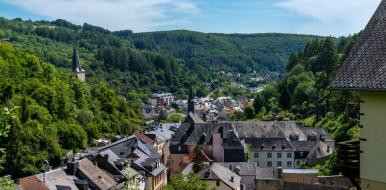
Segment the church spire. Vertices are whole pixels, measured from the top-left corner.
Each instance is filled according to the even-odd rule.
[[[76,72],[82,71],[82,69],[80,65],[80,62],[77,48],[75,47],[73,51],[72,59],[72,63],[73,71]]]
[[[73,71],[82,82],[85,82],[85,70],[81,68],[78,52],[77,48],[75,47],[73,51],[72,58],[72,67]]]
[[[195,113],[194,108],[193,92],[192,86],[190,83],[189,89],[189,93],[188,108],[188,113],[191,113],[189,112]]]

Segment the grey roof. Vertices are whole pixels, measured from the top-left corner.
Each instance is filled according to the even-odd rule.
[[[333,81],[330,87],[334,89],[380,90],[385,91],[386,89],[386,12],[386,1],[382,0],[382,1],[375,13],[367,25],[364,31],[361,33],[357,42],[344,62],[340,71]]]
[[[225,167],[219,164],[215,163],[208,167],[210,168],[206,168],[197,173],[197,175],[201,176],[203,180],[220,180],[230,187],[232,189],[240,189],[241,177],[232,171]],[[233,177],[233,181],[231,180]]]
[[[259,168],[254,164],[256,163],[248,162],[216,162],[216,164],[219,164],[237,173],[236,170],[240,171],[239,172],[238,174],[241,176],[255,176]]]
[[[264,150],[271,150],[290,151],[294,150],[292,146],[290,145],[286,139],[282,138],[246,138],[245,141],[246,143],[251,145],[251,149]]]
[[[116,181],[106,173],[91,162],[89,159],[85,158],[79,161],[79,170],[83,173],[97,186],[102,190],[106,190],[111,188],[118,184],[116,182]]]
[[[63,186],[67,186],[71,188],[71,190],[78,190],[78,189],[74,182],[74,179],[78,179],[74,176],[68,176],[65,171],[61,168],[59,168],[45,173],[45,185],[51,190],[56,190],[57,188],[56,186],[58,185]],[[43,174],[39,174],[35,176],[40,180],[43,181]]]
[[[296,152],[297,151],[302,152],[306,151],[310,151],[311,149],[317,145],[318,141],[289,141],[289,142]]]

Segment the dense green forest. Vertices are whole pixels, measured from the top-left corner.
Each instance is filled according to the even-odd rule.
[[[0,151],[5,152],[0,159],[0,171],[3,167],[7,174],[17,177],[33,174],[39,171],[44,160],[48,159],[53,166],[58,165],[68,149],[78,150],[85,148],[92,142],[91,140],[106,134],[130,134],[135,130],[140,130],[143,122],[140,110],[140,104],[135,101],[126,99],[125,97],[116,95],[115,91],[102,82],[92,84],[80,82],[74,74],[64,69],[59,69],[30,53],[24,53],[14,49],[10,43],[0,42],[0,99]]]
[[[135,34],[129,30],[112,32],[102,28],[88,24],[81,26],[75,25],[64,20],[49,21],[23,21],[19,19],[8,20],[0,17],[0,38],[9,38],[16,49],[34,53],[46,61],[58,67],[70,69],[71,65],[71,52],[75,46],[79,48],[82,65],[87,70],[87,82],[96,83],[100,81],[105,81],[119,94],[128,97],[128,93],[137,93],[146,94],[159,91],[169,91],[175,93],[180,97],[186,96],[188,84],[192,82],[196,87],[198,95],[206,95],[219,85],[210,86],[213,80],[224,81],[218,77],[218,71],[223,70],[230,72],[238,72],[245,73],[253,70],[259,73],[283,73],[285,63],[291,52],[301,50],[307,41],[317,38],[316,36],[280,34],[259,34],[243,35],[209,34],[187,31],[179,31],[144,33]]]
[[[203,33],[184,30],[178,30],[174,31],[155,32],[141,33],[136,33],[128,36],[133,42],[134,46],[139,49],[143,49],[155,51],[183,59],[189,67],[199,70],[206,70],[203,68],[210,68],[218,71],[221,70],[232,72],[248,73],[254,70],[261,73],[268,72],[284,72],[286,61],[291,53],[302,49],[307,41],[317,38],[316,36],[312,36],[291,34],[277,34],[273,33],[261,34],[229,34]]]

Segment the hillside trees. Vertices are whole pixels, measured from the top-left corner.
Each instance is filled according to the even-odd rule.
[[[25,53],[15,50],[9,43],[0,43],[0,80],[5,82],[0,83],[0,107],[17,107],[14,120],[9,127],[9,131],[7,136],[0,137],[0,146],[6,149],[5,163],[1,164],[5,169],[3,173],[12,174],[13,178],[33,174],[39,171],[44,160],[49,160],[52,165],[60,165],[60,159],[65,155],[65,151],[70,149],[77,150],[87,147],[93,139],[98,138],[103,134],[130,134],[136,130],[141,130],[140,126],[143,122],[140,110],[140,106],[137,102],[118,95],[106,83],[89,84],[80,82],[75,75],[64,70],[58,69],[42,60],[36,56],[29,53]]]

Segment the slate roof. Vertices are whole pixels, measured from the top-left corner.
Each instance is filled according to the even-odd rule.
[[[45,185],[50,188],[48,189],[55,190],[57,189],[57,185],[70,187],[71,189],[72,190],[78,190],[78,189],[74,182],[75,176],[68,176],[65,171],[61,168],[54,170],[45,173]],[[42,181],[43,181],[43,174],[38,174],[37,177],[39,179]]]
[[[216,164],[219,164],[233,171],[238,170],[240,176],[255,176],[259,168],[254,164],[256,163],[248,162],[216,162]]]
[[[214,163],[208,168],[206,168],[200,171],[197,175],[201,176],[203,180],[220,180],[230,187],[232,189],[240,189],[241,177],[239,176],[235,173],[227,168],[220,165],[221,164]],[[233,178],[233,181],[231,181],[231,178]]]
[[[79,170],[83,173],[96,185],[102,190],[106,190],[111,188],[118,184],[116,182],[113,178],[112,178],[106,173],[91,162],[89,159],[85,158],[79,161]]]
[[[282,138],[246,138],[245,140],[246,144],[250,144],[251,145],[251,149],[260,150],[271,150],[269,151],[275,150],[286,151],[290,151],[294,150],[292,146],[290,145],[286,139]]]
[[[28,177],[27,177],[19,179],[18,184],[20,188],[20,190],[50,190],[46,185],[35,176],[30,176]]]
[[[379,6],[363,32],[361,33],[357,42],[344,62],[340,71],[331,84],[330,88],[335,89],[344,89],[367,90],[379,90],[386,91],[386,1],[382,0]]]

